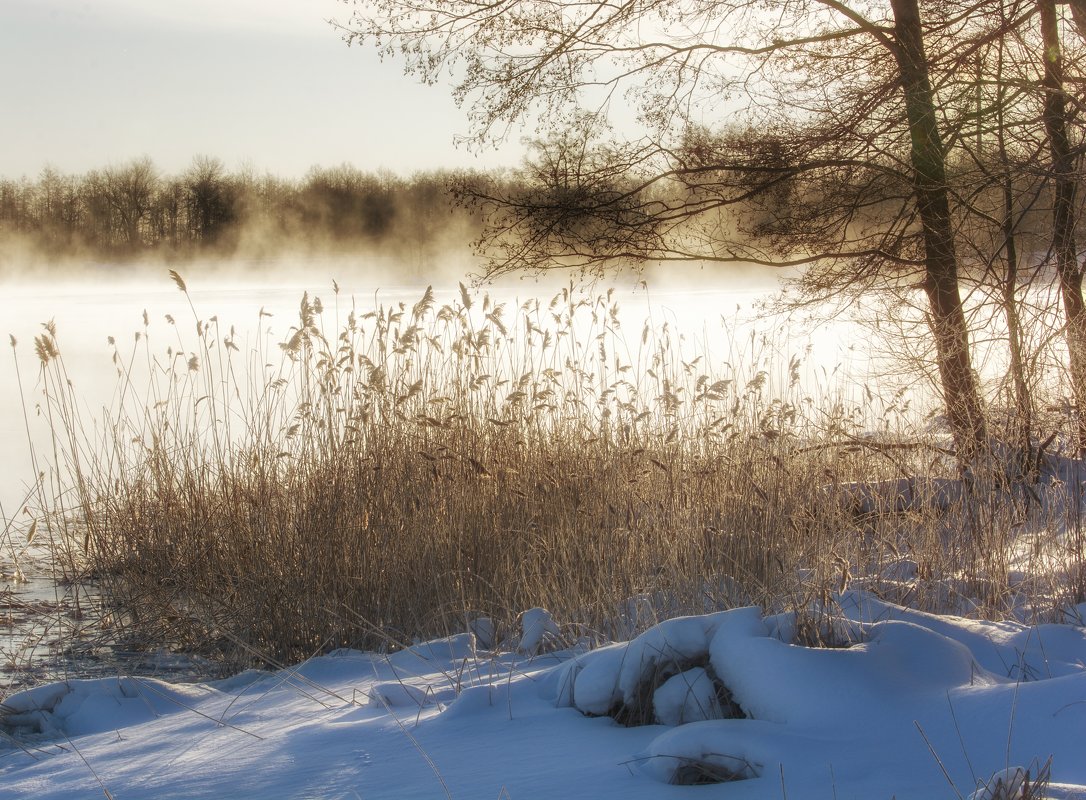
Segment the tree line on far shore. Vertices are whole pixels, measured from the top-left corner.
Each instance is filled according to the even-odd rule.
[[[246,169],[229,171],[217,157],[197,156],[181,174],[163,174],[147,156],[80,174],[67,174],[46,166],[36,178],[0,178],[0,258],[13,252],[55,261],[71,257],[122,261],[160,255],[171,259],[201,257],[267,257],[285,253],[374,249],[402,255],[407,263],[431,260],[452,237],[465,244],[477,236],[480,226],[476,211],[455,202],[450,186],[472,181],[471,174],[439,171],[423,172],[404,178],[387,171],[366,172],[349,165],[312,168],[302,179],[287,179]]]

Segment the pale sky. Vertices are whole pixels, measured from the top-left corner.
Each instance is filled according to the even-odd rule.
[[[379,61],[371,49],[347,46],[326,19],[348,20],[351,7],[335,0],[0,0],[0,177],[36,176],[47,163],[72,174],[148,155],[162,172],[181,172],[196,154],[216,156],[232,170],[246,164],[282,176],[301,176],[311,166],[348,162],[367,171],[385,167],[405,175],[417,170],[444,167],[516,165],[523,150],[518,146],[478,155],[453,145],[454,135],[467,132],[466,115],[452,103],[448,86],[423,87],[402,76],[402,63]]]

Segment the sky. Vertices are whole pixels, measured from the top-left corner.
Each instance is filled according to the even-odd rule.
[[[467,132],[466,114],[454,106],[448,86],[421,86],[402,74],[402,62],[381,62],[370,48],[348,47],[328,19],[349,20],[351,6],[337,0],[0,0],[0,177],[36,177],[46,164],[73,174],[147,155],[164,172],[181,172],[197,154],[219,157],[230,169],[246,166],[284,176],[302,176],[311,166],[350,163],[366,171],[386,168],[402,174],[441,167],[488,167],[517,164],[522,151],[516,143],[500,152],[473,153],[454,143],[455,134]]]

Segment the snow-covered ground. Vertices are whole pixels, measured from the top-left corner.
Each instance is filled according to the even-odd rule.
[[[450,798],[690,798],[885,799],[1023,796],[976,789],[997,775],[1009,782],[1050,765],[1049,798],[1086,798],[1086,629],[1075,623],[1032,626],[935,616],[887,604],[861,591],[839,596],[835,614],[818,620],[837,648],[794,646],[795,615],[764,616],[750,608],[664,621],[628,643],[546,652],[553,628],[545,614],[528,615],[518,652],[483,650],[471,633],[386,655],[341,650],[276,673],[251,671],[215,684],[174,685],[147,678],[79,680],[40,686],[5,700],[0,765],[0,797],[7,798]],[[728,779],[708,786],[674,785],[673,780]]]

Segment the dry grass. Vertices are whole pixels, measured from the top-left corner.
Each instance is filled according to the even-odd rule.
[[[934,510],[858,518],[817,487],[842,481],[946,473],[946,457],[925,446],[903,451],[847,445],[862,431],[882,430],[899,436],[896,398],[850,406],[821,386],[812,398],[800,383],[802,361],[755,337],[728,357],[726,374],[715,374],[664,325],[624,339],[613,298],[564,290],[551,301],[508,308],[462,288],[458,298],[439,305],[430,290],[415,304],[359,310],[337,294],[331,308],[306,295],[286,340],[274,340],[262,315],[254,341],[191,309],[191,324],[170,320],[169,344],[156,342],[147,319],[131,352],[114,355],[119,377],[116,398],[102,420],[84,421],[66,376],[56,331],[48,328],[36,342],[53,442],[56,487],[42,522],[71,571],[98,575],[128,619],[157,639],[242,661],[289,662],[335,646],[374,646],[464,630],[469,619],[485,614],[509,632],[520,610],[544,605],[576,635],[625,637],[662,617],[742,604],[805,607],[848,584],[857,570],[870,575],[907,556],[932,583],[971,564],[978,580],[994,567],[985,562],[1006,503],[972,504],[972,518],[954,520]]]

